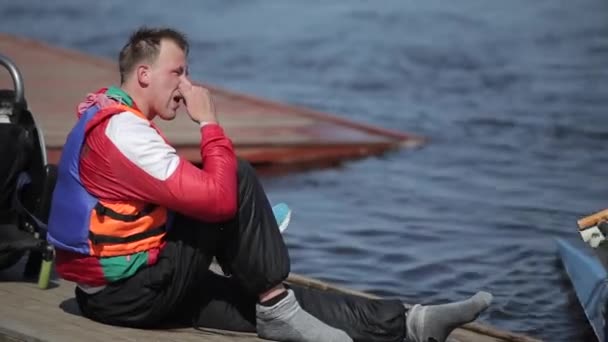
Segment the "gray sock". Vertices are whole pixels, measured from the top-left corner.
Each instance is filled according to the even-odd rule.
[[[292,290],[288,290],[288,295],[275,305],[268,307],[260,305],[256,305],[256,319],[257,333],[259,337],[270,340],[296,342],[320,342],[324,341],[333,342],[352,342],[352,340],[345,332],[331,327],[322,322],[302,309],[298,303]]]
[[[418,305],[413,306],[406,314],[407,339],[414,342],[444,342],[450,333],[459,326],[472,321],[476,319],[480,313],[489,306],[493,298],[491,294],[486,292],[479,292],[471,298],[463,301],[439,305],[426,306]]]

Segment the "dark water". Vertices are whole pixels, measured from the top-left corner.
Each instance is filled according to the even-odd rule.
[[[433,141],[422,150],[397,152],[348,164],[342,168],[264,179],[271,200],[288,202],[296,213],[286,236],[291,249],[294,271],[411,302],[433,303],[463,298],[482,288],[495,294],[495,304],[480,319],[499,327],[553,341],[592,341],[592,335],[556,255],[555,236],[578,241],[574,223],[580,216],[608,207],[606,170],[608,165],[608,3],[602,0],[412,1],[150,1],[137,6],[118,1],[80,3],[75,0],[47,1],[0,1],[0,30],[114,58],[130,30],[141,23],[172,25],[187,32],[192,40],[192,72],[197,79],[232,89],[334,113],[349,118],[427,136]]]

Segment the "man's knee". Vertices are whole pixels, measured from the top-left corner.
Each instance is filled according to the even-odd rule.
[[[238,165],[237,172],[239,181],[250,177],[255,176],[255,171],[252,165],[246,160],[239,158],[237,159]]]

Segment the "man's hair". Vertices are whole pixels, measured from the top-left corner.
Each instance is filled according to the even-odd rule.
[[[153,28],[141,27],[131,35],[128,41],[119,53],[119,64],[120,80],[121,84],[125,82],[127,75],[132,72],[136,65],[144,60],[150,63],[154,62],[160,53],[160,48],[161,40],[166,39],[173,41],[188,55],[189,49],[189,44],[185,35],[182,33],[170,28]]]

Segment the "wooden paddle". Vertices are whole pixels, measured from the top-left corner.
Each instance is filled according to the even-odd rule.
[[[608,219],[608,209],[603,209],[605,210],[600,211],[588,216],[582,218],[577,221],[579,229],[579,230],[583,230],[596,225],[602,220],[604,219]]]

